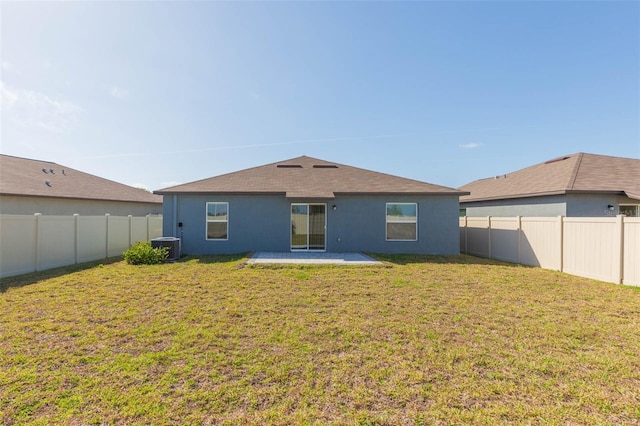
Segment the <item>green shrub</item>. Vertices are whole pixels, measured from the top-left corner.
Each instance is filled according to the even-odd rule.
[[[169,248],[165,247],[159,247],[155,248],[151,246],[150,242],[138,242],[123,253],[124,258],[128,264],[134,265],[147,264],[159,264],[164,262],[168,258]]]

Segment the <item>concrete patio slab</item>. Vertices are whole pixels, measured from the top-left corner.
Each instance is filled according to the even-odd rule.
[[[382,263],[362,253],[337,253],[315,252],[256,252],[248,261],[249,264],[330,264],[353,265],[381,265]]]

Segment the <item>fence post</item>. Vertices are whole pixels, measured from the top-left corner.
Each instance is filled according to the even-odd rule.
[[[614,280],[617,284],[622,284],[624,277],[624,215],[617,215],[615,224],[616,227],[614,239],[614,247],[615,251],[614,256],[614,266],[616,269],[615,273]],[[618,256],[617,260],[615,256]]]
[[[106,214],[105,215],[105,236],[106,234],[105,242],[106,240],[105,249],[105,258],[108,258],[109,256],[109,222],[110,214],[108,213]]]
[[[39,271],[40,265],[40,255],[41,251],[40,247],[41,229],[41,224],[40,220],[41,216],[41,213],[34,213],[35,219],[35,262],[34,269],[36,272]]]
[[[75,264],[79,264],[79,214],[74,214],[74,232],[75,236],[74,247],[74,256]]]
[[[521,216],[517,216],[517,226],[518,238],[517,242],[518,246],[518,263],[521,264],[521,239],[522,235],[521,226],[522,220],[521,222],[522,217]]]
[[[558,216],[559,230],[559,270],[560,272],[564,272],[564,252],[563,254],[564,246],[564,216]]]
[[[150,232],[151,222],[151,216],[152,215],[148,214],[146,216],[146,241],[150,241],[151,231]]]
[[[492,258],[491,236],[491,216],[487,216],[488,228],[488,257],[491,258]]]

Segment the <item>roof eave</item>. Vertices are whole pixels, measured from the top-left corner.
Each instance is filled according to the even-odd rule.
[[[70,200],[97,201],[120,202],[132,203],[151,204],[162,204],[162,200],[156,201],[118,199],[100,198],[93,198],[77,196],[78,197],[70,196],[49,195],[43,194],[22,194],[2,192],[0,196],[5,196],[26,197],[24,198],[35,197],[48,198]]]
[[[313,200],[320,201],[325,200],[329,201],[335,199],[335,196],[320,195],[302,194],[289,194],[285,197],[289,200],[294,201],[298,200],[300,201],[309,200]]]
[[[152,193],[163,196],[166,195],[208,195],[213,194],[236,195],[284,195],[288,198],[302,199],[300,198],[333,199],[338,195],[398,195],[421,196],[427,195],[430,196],[463,196],[471,194],[467,191],[445,191],[441,192],[433,191],[426,192],[416,191],[383,191],[369,192],[361,191],[335,192],[330,195],[328,193],[308,194],[301,194],[291,193],[284,191],[219,191],[175,191],[157,190]]]
[[[620,195],[625,196],[626,194],[624,190],[567,190],[566,193],[569,194],[574,194],[578,195],[583,194],[594,194],[615,195]]]
[[[336,195],[398,195],[421,196],[427,195],[431,196],[435,195],[452,196],[462,196],[470,194],[469,192],[461,191],[444,191],[440,192],[436,191],[389,191],[369,192],[365,192],[351,191],[349,192],[335,192]]]
[[[538,193],[505,195],[497,196],[486,197],[461,199],[461,203],[473,202],[490,201],[496,201],[508,199],[516,199],[527,198],[548,196],[559,195],[564,195],[569,191],[563,190],[558,191],[551,191]]]
[[[625,195],[629,198],[637,200],[640,200],[640,193],[636,193],[627,191],[625,191]]]
[[[560,195],[577,194],[600,194],[623,195],[629,196],[629,198],[640,199],[640,194],[636,194],[635,197],[630,197],[628,192],[621,190],[562,190],[558,191],[551,191],[539,193],[527,194],[520,194],[500,196],[477,198],[470,198],[461,200],[461,203],[489,201],[496,201],[510,199],[532,198],[537,197]]]
[[[213,194],[234,195],[284,195],[287,193],[284,191],[219,191],[191,191],[193,190],[185,191],[175,191],[157,190],[152,193],[163,196],[166,195],[209,195]]]

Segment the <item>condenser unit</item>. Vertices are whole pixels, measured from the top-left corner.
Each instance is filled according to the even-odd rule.
[[[151,244],[153,248],[164,247],[169,248],[169,252],[167,260],[178,260],[181,255],[181,242],[180,238],[172,237],[160,237],[151,240]]]

